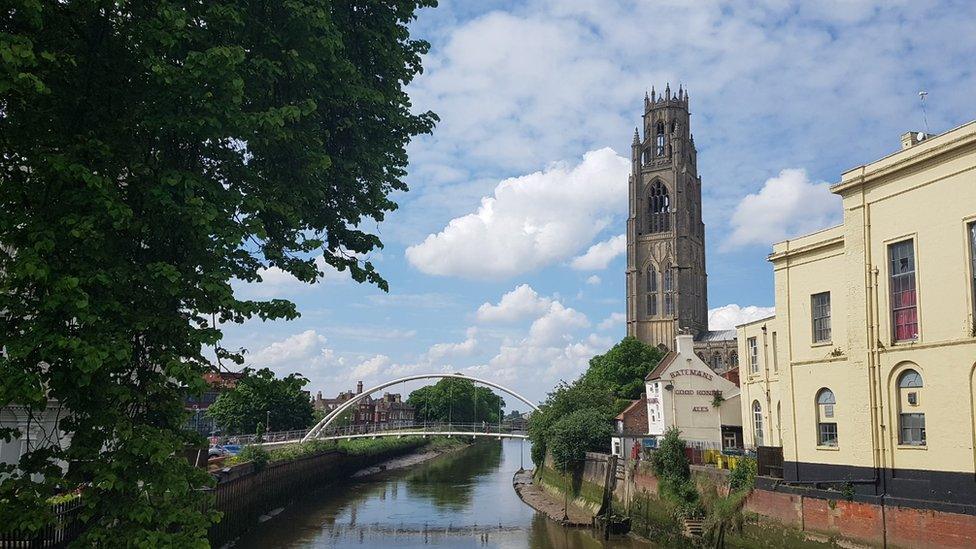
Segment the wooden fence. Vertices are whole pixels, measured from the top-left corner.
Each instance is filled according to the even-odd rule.
[[[757,454],[757,475],[782,479],[783,477],[783,449],[779,446],[775,447],[771,446],[759,446],[756,448]]]

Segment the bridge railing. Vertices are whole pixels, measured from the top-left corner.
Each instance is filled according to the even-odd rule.
[[[444,432],[482,434],[525,434],[525,429],[504,424],[500,426],[496,424],[474,423],[435,422],[391,422],[376,424],[361,424],[342,426],[328,429],[318,434],[319,438],[376,434],[387,434],[399,432]]]

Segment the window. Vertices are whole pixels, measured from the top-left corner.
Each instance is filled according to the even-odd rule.
[[[836,447],[838,443],[837,424],[834,418],[835,397],[830,389],[825,388],[820,390],[817,396],[817,403],[818,445]]]
[[[730,353],[729,358],[730,368],[733,368],[738,367],[739,363],[738,362],[738,356],[737,351],[732,351],[734,352]]]
[[[722,363],[721,357],[720,353],[716,351],[712,354],[710,362],[710,366],[713,370],[717,371],[721,369]]]
[[[812,310],[813,342],[818,343],[829,342],[831,338],[830,305],[830,293],[827,292],[811,295]]]
[[[763,422],[761,405],[758,400],[754,401],[752,406],[753,412],[754,432],[755,446],[763,446]]]
[[[917,371],[910,369],[902,373],[898,379],[899,413],[899,443],[903,445],[921,446],[926,444],[925,415],[921,410],[920,394],[923,387],[922,378]]]
[[[673,270],[670,265],[665,264],[663,272],[664,311],[664,315],[674,315],[675,310],[674,297],[674,289]]]
[[[657,273],[653,266],[648,266],[646,273],[646,311],[648,316],[656,316],[658,313],[658,294]]]
[[[657,125],[656,134],[656,156],[663,156],[665,151],[665,126],[663,122],[659,122]]]
[[[895,341],[913,340],[917,338],[918,331],[917,305],[914,250],[912,239],[889,245],[891,301],[893,336]]]
[[[969,247],[971,266],[971,281],[973,300],[972,306],[973,322],[976,326],[976,222],[971,222],[968,227],[969,239]],[[973,334],[976,335],[976,329],[973,329]]]
[[[648,233],[664,232],[670,230],[670,206],[668,190],[664,184],[660,181],[656,181],[651,187],[649,200]]]
[[[758,373],[759,369],[758,362],[758,352],[757,337],[752,337],[747,339],[749,356],[750,372],[754,374]]]

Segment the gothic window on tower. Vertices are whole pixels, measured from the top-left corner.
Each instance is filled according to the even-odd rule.
[[[656,156],[663,156],[665,151],[665,143],[666,139],[665,134],[665,126],[663,122],[658,122],[656,130]]]
[[[670,230],[670,203],[667,189],[661,181],[657,181],[653,185],[650,192],[648,224],[648,233],[664,232]]]
[[[674,290],[673,271],[670,265],[665,264],[663,271],[664,312],[665,315],[674,315]]]
[[[658,296],[657,273],[653,266],[648,266],[646,273],[646,310],[648,316],[656,316],[658,313]]]

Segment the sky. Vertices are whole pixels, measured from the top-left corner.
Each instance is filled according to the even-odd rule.
[[[687,88],[702,180],[711,329],[720,329],[769,314],[773,303],[772,270],[766,259],[771,243],[841,222],[840,201],[828,191],[843,172],[896,151],[905,130],[943,132],[976,118],[976,2],[885,1],[737,2],[530,0],[519,2],[442,0],[438,8],[422,10],[411,28],[414,36],[431,42],[422,73],[408,88],[414,112],[433,111],[441,118],[432,135],[416,138],[409,146],[408,192],[393,196],[401,207],[373,229],[386,246],[368,256],[391,286],[389,293],[351,281],[345,273],[327,270],[322,281],[311,287],[274,268],[264,273],[264,283],[236,286],[240,296],[291,298],[302,313],[300,320],[225,326],[225,347],[246,348],[249,366],[270,368],[282,376],[298,371],[310,380],[308,389],[331,397],[363,380],[367,387],[414,373],[458,372],[495,381],[540,402],[559,380],[575,380],[593,355],[603,353],[624,336],[625,232],[630,142],[643,113],[643,96],[653,87]],[[526,406],[507,397],[510,406],[525,411]],[[390,388],[407,393],[418,384]],[[918,91],[927,91],[923,113]]]

